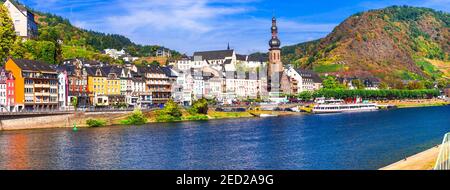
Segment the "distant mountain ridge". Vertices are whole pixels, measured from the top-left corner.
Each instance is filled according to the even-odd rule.
[[[290,63],[299,67],[312,69],[319,73],[343,76],[373,76],[391,83],[401,80],[427,80],[450,79],[450,14],[427,8],[421,8],[406,6],[393,6],[386,8],[359,13],[350,17],[338,26],[325,38],[292,46],[283,47],[283,59],[285,63]]]

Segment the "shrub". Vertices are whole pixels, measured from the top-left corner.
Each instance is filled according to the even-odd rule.
[[[156,112],[156,121],[159,122],[168,122],[177,121],[181,120],[182,114],[181,110],[178,105],[173,100],[169,100],[165,105],[165,106],[163,109]]]
[[[188,111],[191,115],[202,114],[206,115],[208,111],[208,100],[204,98],[203,98],[194,102],[192,106]]]
[[[102,127],[106,125],[106,121],[102,120],[90,119],[86,121],[86,124],[90,127]]]
[[[136,109],[133,113],[133,114],[127,117],[127,119],[121,121],[122,124],[129,125],[141,125],[146,124],[148,120],[147,119],[140,109]]]

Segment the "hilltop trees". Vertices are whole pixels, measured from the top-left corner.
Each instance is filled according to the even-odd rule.
[[[16,36],[14,28],[13,23],[6,8],[1,3],[0,5],[0,60],[4,60],[5,59],[9,56],[12,49],[16,41]]]
[[[340,84],[336,79],[335,77],[329,76],[324,80],[323,81],[323,88],[326,89],[343,89],[345,88],[344,85]]]

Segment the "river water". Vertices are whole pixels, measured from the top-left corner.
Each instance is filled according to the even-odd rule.
[[[74,132],[69,129],[58,129],[15,131],[0,132],[0,169],[119,169],[269,169],[283,170],[326,169],[377,169],[434,146],[440,143],[445,133],[450,132],[450,106],[442,107],[417,108],[359,113],[290,116],[274,118],[256,118],[161,124],[152,124],[137,127],[121,126],[85,129]]]

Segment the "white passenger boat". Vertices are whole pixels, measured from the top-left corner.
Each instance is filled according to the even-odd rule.
[[[375,111],[379,109],[378,105],[374,103],[350,103],[348,104],[341,100],[325,100],[325,101],[315,105],[312,110],[313,113],[318,113],[316,114],[325,113],[332,113],[351,112],[356,112],[371,111]]]

